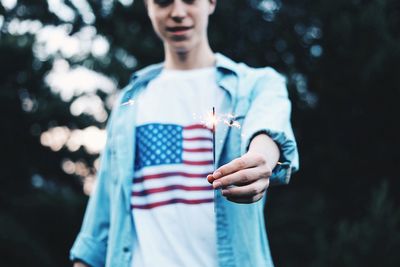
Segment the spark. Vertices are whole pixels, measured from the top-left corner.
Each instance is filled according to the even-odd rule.
[[[134,104],[136,102],[132,99],[129,99],[128,101],[121,104],[121,106],[125,106],[129,105],[130,106]]]
[[[233,120],[229,120],[225,119],[224,122],[224,124],[228,125],[230,127],[234,127],[240,129],[241,127],[240,123],[237,121]]]
[[[202,115],[198,115],[195,113],[193,113],[193,118],[198,121],[202,124],[206,126],[207,128],[212,129],[213,129],[214,124],[216,126],[221,123],[222,123],[230,127],[241,129],[241,124],[237,121],[235,120],[236,116],[230,113],[226,114],[213,114],[213,112],[210,112]]]
[[[210,129],[212,129],[219,123],[220,119],[220,118],[217,117],[213,111],[210,112],[202,115],[193,114],[194,119],[199,121],[199,122],[205,126]]]

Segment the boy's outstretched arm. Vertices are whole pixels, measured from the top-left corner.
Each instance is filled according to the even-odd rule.
[[[214,189],[222,189],[222,194],[230,201],[238,203],[252,203],[261,199],[269,185],[269,178],[280,157],[279,149],[276,143],[266,134],[259,134],[252,139],[247,153],[218,168],[214,173],[207,176],[208,181],[212,184]]]

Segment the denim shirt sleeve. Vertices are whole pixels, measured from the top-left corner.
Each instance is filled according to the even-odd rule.
[[[271,68],[266,68],[262,70],[262,74],[256,83],[250,95],[250,107],[243,123],[243,137],[241,150],[242,154],[247,151],[251,141],[257,134],[264,133],[271,137],[277,144],[280,150],[280,155],[279,164],[275,167],[270,178],[271,184],[288,184],[291,176],[292,172],[298,170],[298,156],[297,147],[290,121],[291,105],[287,91],[285,78]]]
[[[104,266],[106,259],[107,243],[109,231],[110,219],[110,190],[112,181],[111,158],[112,149],[111,148],[111,138],[112,117],[116,112],[114,109],[111,113],[107,126],[107,140],[106,145],[101,155],[100,168],[98,172],[96,185],[89,199],[86,209],[83,221],[82,226],[73,246],[70,251],[70,261],[80,260],[93,267]],[[114,107],[119,107],[121,100],[122,93],[114,104]]]
[[[105,265],[105,258],[107,247],[108,232],[110,220],[109,218],[110,214],[109,188],[110,178],[108,174],[110,157],[110,149],[108,144],[102,154],[100,168],[97,178],[97,183],[94,190],[89,199],[81,229],[70,252],[70,260],[80,260],[94,267]]]

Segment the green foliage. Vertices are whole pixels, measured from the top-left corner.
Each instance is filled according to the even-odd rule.
[[[400,212],[395,207],[393,202],[388,195],[388,184],[384,181],[373,193],[369,204],[359,209],[363,209],[363,216],[355,221],[341,220],[338,224],[334,225],[334,231],[330,233],[330,237],[320,237],[317,240],[318,245],[312,266],[393,266],[397,266],[400,261],[400,256],[397,252],[400,245]]]
[[[60,189],[50,193],[42,191],[34,191],[23,196],[16,196],[2,192],[2,209],[0,215],[0,256],[2,259],[2,266],[8,267],[31,266],[69,266],[68,252],[75,237],[76,232],[79,228],[83,213],[86,199],[66,189]]]

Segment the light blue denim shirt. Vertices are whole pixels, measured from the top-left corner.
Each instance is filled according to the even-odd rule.
[[[97,185],[89,200],[81,230],[70,252],[71,260],[79,259],[92,266],[130,267],[132,255],[133,241],[136,233],[130,205],[131,186],[134,175],[135,121],[136,116],[135,99],[138,92],[145,89],[147,84],[162,72],[162,63],[145,68],[133,75],[130,83],[122,92],[112,113],[107,126],[107,143],[101,158],[101,167],[99,171]],[[217,166],[225,164],[245,153],[253,137],[260,133],[266,133],[278,144],[281,153],[280,164],[275,168],[270,179],[271,184],[288,184],[292,171],[298,170],[298,153],[290,121],[291,106],[287,92],[285,79],[271,68],[254,69],[234,62],[220,54],[216,54],[217,83],[225,93],[221,114],[233,113],[242,126],[241,131],[232,129],[226,125],[219,126],[215,139],[224,141],[216,147]],[[238,267],[273,266],[266,233],[263,212],[266,198],[252,204],[236,204],[225,199],[218,190],[215,197],[218,259],[219,267]]]

